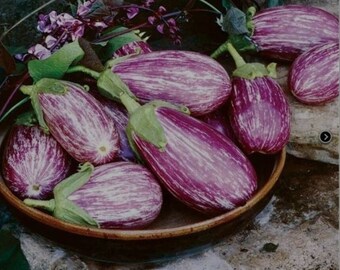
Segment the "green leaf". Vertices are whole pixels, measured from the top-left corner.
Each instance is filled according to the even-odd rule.
[[[0,230],[0,269],[9,270],[29,270],[30,268],[28,263],[21,249],[20,245],[20,241],[13,236],[9,231],[5,230]]]
[[[82,59],[84,55],[84,52],[80,46],[77,40],[73,42],[65,45],[49,57],[45,59],[41,60],[33,60],[28,63],[28,67],[29,73],[35,82],[36,82],[43,78],[52,78],[59,79],[63,77],[67,70],[72,64],[76,63]]]
[[[221,24],[223,32],[224,31],[231,35],[248,34],[246,15],[244,12],[239,9],[235,7],[232,7],[228,9],[226,14],[223,18]]]
[[[284,4],[283,1],[284,0],[267,0],[266,3],[267,7],[273,7],[280,6]]]
[[[125,33],[112,38],[110,40],[96,44],[102,46],[99,49],[98,55],[100,55],[102,61],[105,62],[109,59],[112,58],[113,53],[120,48],[125,45],[132,42],[136,41],[140,41],[143,39],[135,31],[132,31]],[[110,30],[103,33],[103,37],[109,35],[122,32],[123,31],[127,30],[127,28],[123,27],[117,27],[115,28]]]

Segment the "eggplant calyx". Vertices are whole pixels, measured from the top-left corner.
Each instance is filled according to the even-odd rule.
[[[49,133],[49,129],[44,119],[42,110],[38,95],[41,93],[45,93],[58,94],[62,95],[67,93],[69,89],[69,85],[63,81],[56,79],[44,78],[32,85],[24,85],[20,87],[21,92],[29,96],[30,96],[32,106],[36,116],[39,124],[42,130],[47,134]]]
[[[253,18],[256,13],[256,8],[254,7],[249,7],[247,11],[246,12],[246,26],[250,34],[250,36],[252,36],[255,30],[255,25],[253,21]]]
[[[112,100],[117,100],[115,101],[121,102],[121,94],[125,94],[132,98],[132,99],[136,99],[136,98],[129,88],[120,78],[117,74],[113,73],[110,69],[107,69],[102,72],[101,72],[97,81],[98,91],[99,89],[100,94]]]
[[[233,75],[235,77],[239,77],[247,79],[254,79],[259,77],[263,77],[267,76],[275,78],[276,76],[276,63],[271,63],[267,66],[261,63],[246,63],[244,60],[231,43],[228,43],[227,46],[229,52],[233,58],[235,62],[237,68],[234,70]]]
[[[30,110],[30,111],[20,114],[15,120],[15,125],[21,126],[33,126],[37,125],[37,119],[35,115],[34,111]]]
[[[74,224],[95,227],[99,227],[99,224],[83,209],[68,199],[68,196],[80,188],[86,183],[88,182],[91,176],[94,169],[93,165],[89,163],[85,163],[82,165],[80,165],[78,172],[70,176],[57,184],[53,191],[54,199],[47,201],[41,200],[25,199],[24,202],[27,205],[33,207],[42,208],[54,214],[52,215],[61,220]]]
[[[138,153],[134,144],[133,135],[136,135],[142,139],[152,144],[157,147],[160,151],[164,151],[167,144],[167,140],[165,135],[164,130],[156,114],[156,110],[161,107],[165,107],[174,109],[180,111],[184,113],[189,114],[189,109],[184,106],[177,106],[167,102],[158,100],[154,100],[142,106],[133,112],[130,116],[128,124],[126,130],[127,137],[132,148],[134,152],[138,154]]]

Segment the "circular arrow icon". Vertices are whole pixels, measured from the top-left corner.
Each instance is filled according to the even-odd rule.
[[[332,141],[332,136],[330,132],[326,131],[324,131],[320,133],[319,138],[320,142],[325,144],[330,143],[331,139]]]

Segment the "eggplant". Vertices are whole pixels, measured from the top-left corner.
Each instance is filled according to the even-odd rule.
[[[148,43],[146,41],[142,40],[136,40],[138,41],[133,41],[123,45],[123,46],[116,50],[113,54],[113,58],[116,58],[129,55],[135,54],[137,53],[142,54],[152,52],[152,50]]]
[[[325,44],[318,45],[300,55],[292,64],[288,77],[288,81],[289,87],[293,95],[301,102],[308,105],[322,105],[328,102],[330,102],[337,98],[339,94],[339,42],[333,42]]]
[[[123,102],[130,112],[130,116],[127,133],[131,146],[138,155],[159,179],[164,187],[177,199],[191,208],[208,215],[214,215],[224,213],[239,206],[244,205],[252,196],[257,188],[257,176],[252,164],[239,148],[234,145],[229,139],[205,123],[186,114],[173,105],[162,101],[153,101],[137,108],[132,113],[129,109],[129,102],[124,97]]]
[[[329,42],[338,42],[339,36],[339,21],[336,16],[326,11],[316,7],[301,5],[285,5],[264,9],[260,11],[252,18],[253,32],[250,39],[257,45],[261,54],[276,59],[280,59],[289,61],[293,61],[297,56],[315,46]]]
[[[227,50],[227,44],[232,43],[237,50],[241,52],[254,51],[259,53],[261,56],[284,61],[291,62],[299,55],[315,46],[331,42],[338,42],[339,36],[339,21],[336,16],[322,9],[316,7],[303,5],[284,5],[263,9],[257,12],[254,7],[248,8],[247,17],[244,13],[244,25],[240,26],[239,16],[235,18],[235,22],[230,20],[226,15],[226,21],[217,21],[222,25],[222,29],[229,32],[229,39],[214,51],[211,55],[212,58],[216,58]],[[240,29],[243,29],[244,33],[239,34]]]
[[[227,106],[223,106],[223,107],[208,114],[206,114],[200,117],[198,117],[198,119],[206,123],[219,132],[230,139],[237,145],[238,143],[237,138],[236,138],[229,121],[229,119],[227,115],[227,110],[224,108]]]
[[[119,158],[125,161],[130,161],[135,162],[136,160],[135,156],[131,148],[127,138],[125,130],[128,124],[128,113],[126,109],[119,103],[109,99],[103,97],[96,92],[90,94],[92,94],[95,98],[99,100],[102,105],[102,107],[107,114],[111,117],[114,122],[119,134],[120,142],[120,147]]]
[[[283,91],[280,86],[271,76],[275,76],[275,66],[274,62],[266,67],[259,63],[246,63],[230,43],[228,47],[230,53],[234,58],[237,68],[233,73],[233,77],[232,81],[233,89],[229,101],[229,120],[235,134],[243,150],[247,154],[257,153],[268,154],[273,154],[278,152],[283,149],[288,142],[290,133],[290,111],[288,102]]]
[[[79,172],[69,177],[56,186],[54,190],[54,198],[48,201],[25,199],[24,203],[29,206],[34,207],[41,208],[53,213],[55,217],[64,221],[75,224],[92,227],[97,227],[105,229],[138,229],[146,226],[156,219],[160,212],[163,200],[161,187],[155,178],[146,168],[141,165],[129,162],[119,161],[93,167],[90,163],[86,163],[80,167]]]
[[[2,172],[5,183],[12,192],[20,199],[30,198],[37,199],[46,199],[51,197],[53,189],[57,184],[70,174],[72,165],[72,159],[53,137],[44,133],[33,120],[31,113],[21,115],[10,129],[6,137],[4,144],[2,167]]]
[[[231,84],[229,76],[225,69],[216,61],[207,56],[195,52],[168,50],[166,51],[157,51],[130,57],[122,61],[113,62],[112,68],[112,72],[120,77],[134,95],[138,98],[141,103],[145,103],[152,100],[163,100],[171,103],[188,107],[192,115],[202,115],[210,112],[218,108],[226,101],[230,94],[231,90]]]
[[[102,108],[100,102],[91,95],[80,85],[66,81],[44,78],[32,86],[22,86],[21,91],[26,94],[30,95],[33,107],[38,117],[39,123],[45,132],[49,132],[72,157],[79,162],[90,162],[96,165],[107,163],[117,158],[120,149],[119,144],[119,135],[113,121],[105,112]]]

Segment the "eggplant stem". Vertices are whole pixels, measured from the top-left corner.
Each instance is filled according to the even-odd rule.
[[[27,205],[31,207],[43,209],[48,211],[52,213],[54,211],[55,207],[55,201],[54,199],[48,200],[42,200],[30,199],[26,199],[22,202]]]
[[[91,76],[93,78],[97,80],[99,79],[100,73],[88,68],[84,66],[74,66],[67,69],[66,73],[70,73],[81,72]]]
[[[9,115],[12,112],[19,107],[25,103],[29,100],[30,100],[30,97],[27,97],[23,99],[10,108],[0,119],[0,123],[6,119]]]
[[[129,114],[130,115],[140,107],[141,107],[141,105],[127,94],[123,92],[122,92],[119,97],[121,102],[127,110]]]
[[[235,63],[237,68],[238,68],[246,64],[246,62],[244,60],[234,47],[229,41],[228,43],[227,41],[226,46],[230,54],[234,60]]]
[[[229,40],[227,40],[227,41],[220,45],[210,56],[211,57],[215,59],[217,58],[224,53],[228,51],[227,45],[229,42]]]

